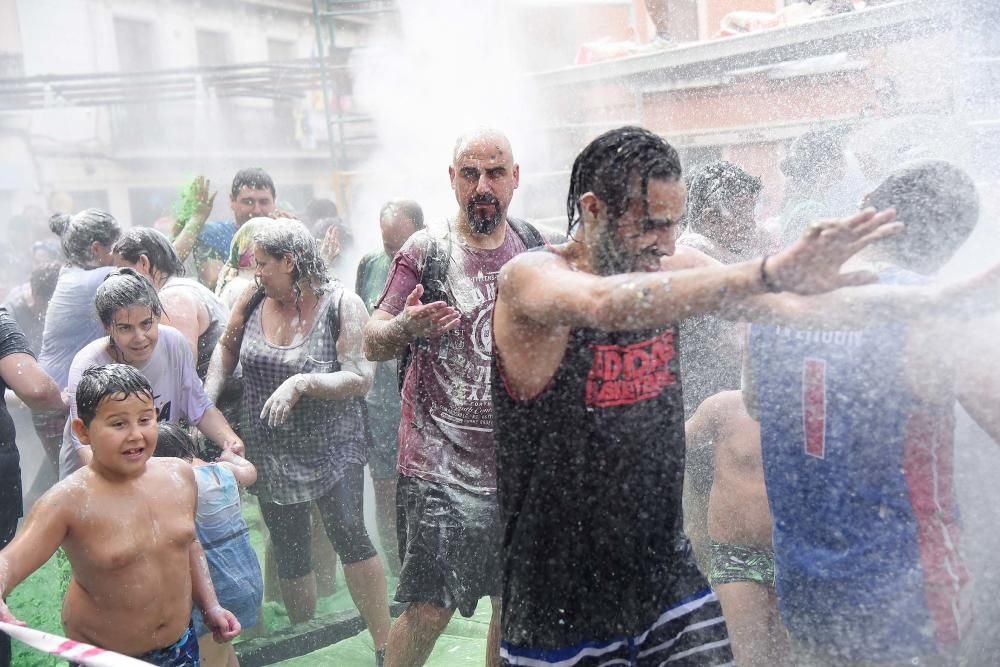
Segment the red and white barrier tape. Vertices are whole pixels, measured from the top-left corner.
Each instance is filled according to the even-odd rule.
[[[37,650],[57,656],[90,667],[150,667],[148,663],[84,643],[26,627],[0,622],[0,630]]]

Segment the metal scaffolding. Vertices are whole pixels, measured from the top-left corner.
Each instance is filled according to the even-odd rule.
[[[333,72],[329,71],[329,61],[338,50],[336,25],[339,20],[362,17],[377,17],[398,12],[395,0],[312,0],[313,14],[316,39],[317,59],[331,158],[336,172],[348,169],[348,145],[353,142],[369,142],[375,139],[370,136],[347,136],[347,124],[367,121],[362,117],[346,115],[340,104],[341,97],[345,92]]]

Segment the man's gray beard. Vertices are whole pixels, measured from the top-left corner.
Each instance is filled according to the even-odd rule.
[[[468,218],[469,227],[475,233],[483,235],[487,235],[493,232],[500,224],[503,218],[503,214],[498,209],[497,214],[489,218],[482,218],[470,215]]]

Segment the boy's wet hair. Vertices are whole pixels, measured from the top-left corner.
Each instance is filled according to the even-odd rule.
[[[163,309],[155,288],[148,279],[131,268],[120,268],[108,274],[102,284],[98,287],[95,298],[95,308],[104,327],[109,328],[113,325],[115,311],[122,308],[127,308],[138,305],[147,306],[155,317],[161,317]]]
[[[101,403],[106,399],[122,401],[133,395],[153,401],[153,392],[149,381],[134,367],[124,364],[108,364],[101,366],[94,366],[84,370],[76,389],[76,397],[77,415],[88,428],[96,414]]]
[[[266,189],[271,192],[272,198],[276,197],[275,187],[272,179],[269,174],[259,167],[241,169],[234,177],[231,188],[231,196],[234,201],[238,196],[241,188],[246,187],[252,190],[259,190]]]
[[[181,276],[185,275],[185,269],[172,244],[166,236],[157,230],[146,227],[135,227],[125,231],[112,248],[112,253],[121,257],[130,263],[136,264],[142,256],[146,256],[149,263],[151,271],[155,270],[168,276]]]
[[[674,148],[661,137],[641,127],[627,126],[606,132],[595,139],[578,155],[573,165],[567,202],[568,232],[570,236],[583,217],[580,197],[590,191],[608,206],[609,219],[613,222],[622,216],[635,196],[641,197],[645,205],[649,179],[679,180],[682,172],[679,156]],[[641,188],[637,193],[633,189],[637,179]]]
[[[98,242],[110,249],[121,233],[120,225],[110,213],[98,209],[90,208],[71,215],[57,213],[49,219],[49,226],[52,232],[59,236],[62,252],[69,264],[86,269],[97,268],[97,263],[91,252],[91,247],[94,242]]]
[[[161,457],[177,457],[189,462],[198,455],[197,447],[188,432],[178,424],[173,422],[159,422],[158,427],[158,436],[157,445],[154,456]]]
[[[906,268],[921,273],[932,273],[951,258],[954,253],[970,236],[978,221],[980,209],[979,197],[973,180],[964,170],[950,162],[938,159],[920,159],[899,166],[883,180],[867,198],[867,204],[878,209],[896,208],[898,220],[904,224],[903,231],[879,242],[880,246]]]

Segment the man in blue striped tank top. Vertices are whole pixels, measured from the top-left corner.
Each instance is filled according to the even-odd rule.
[[[766,486],[774,521],[776,581],[780,609],[795,648],[797,665],[958,665],[960,643],[969,626],[969,576],[962,559],[952,469],[955,399],[999,442],[1000,423],[988,403],[999,395],[995,375],[1000,356],[966,335],[962,345],[942,345],[956,329],[956,320],[887,318],[876,314],[879,323],[812,329],[754,325],[750,338],[751,365],[760,418]],[[945,161],[925,160],[900,166],[867,198],[865,205],[896,209],[904,232],[871,245],[857,257],[858,267],[877,273],[882,284],[915,285],[926,283],[970,235],[978,218],[978,197],[969,175]],[[967,328],[983,331],[982,323]]]

